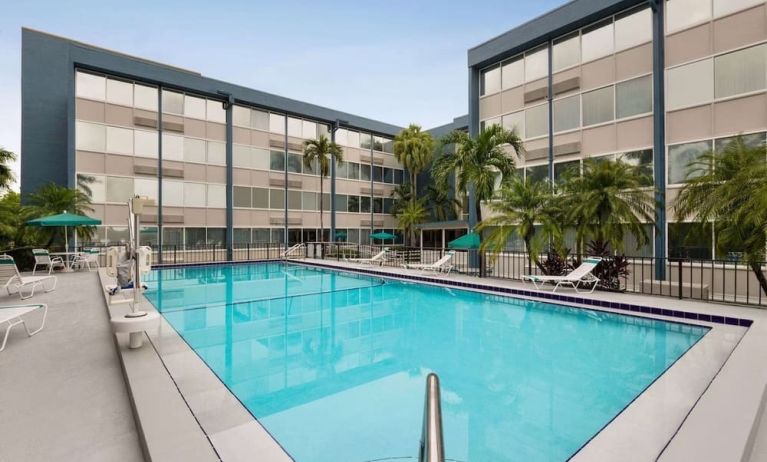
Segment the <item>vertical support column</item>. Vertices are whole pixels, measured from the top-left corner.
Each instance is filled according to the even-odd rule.
[[[469,135],[473,137],[477,136],[479,132],[479,73],[478,69],[474,67],[470,67],[468,76],[469,94],[469,121],[468,125],[469,131]],[[476,202],[474,187],[469,185],[468,198],[469,213],[468,221],[469,231],[473,230],[477,223]]]
[[[374,233],[374,173],[373,174],[374,166],[374,156],[372,134],[371,132],[370,153],[370,220],[370,236]],[[373,241],[372,236],[369,240],[372,246]]]
[[[333,242],[336,240],[336,205],[335,201],[336,193],[336,162],[334,157],[331,157],[331,171],[330,212],[330,241]],[[331,127],[331,142],[335,144],[336,132],[339,128],[339,122],[337,119]]]
[[[158,170],[158,191],[157,214],[158,244],[159,248],[158,253],[158,263],[163,264],[163,188],[163,164],[163,142],[162,138],[163,126],[162,112],[163,108],[162,103],[162,87],[158,86]]]
[[[234,101],[232,96],[228,95],[227,101],[223,102],[226,113],[226,235],[225,239],[226,249],[226,257],[227,261],[233,261],[233,105]]]
[[[289,231],[288,224],[288,115],[285,113],[284,120],[284,250],[289,249],[288,236]]]
[[[548,175],[551,191],[554,192],[554,142],[553,119],[553,99],[554,95],[553,90],[553,41],[549,39],[548,46],[548,71],[547,80],[548,116]]]
[[[660,280],[666,280],[667,219],[666,214],[666,183],[665,108],[665,89],[664,72],[665,66],[664,21],[664,0],[650,0],[653,17],[653,117],[654,128],[653,160],[656,208],[655,206],[655,221],[656,225],[654,245],[655,265],[655,279]]]

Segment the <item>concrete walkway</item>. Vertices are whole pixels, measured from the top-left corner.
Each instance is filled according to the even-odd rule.
[[[23,461],[28,462],[61,460],[126,462],[143,461],[136,428],[96,273],[58,274],[58,288],[49,294],[43,292],[24,302],[48,303],[49,308],[46,328],[29,339],[21,325],[13,329],[6,348],[0,355],[0,462]],[[0,306],[21,303],[17,295],[9,296],[3,290],[0,294]],[[40,314],[35,313],[26,316],[32,326],[38,325]]]

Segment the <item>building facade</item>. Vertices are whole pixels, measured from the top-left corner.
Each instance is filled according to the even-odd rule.
[[[744,135],[749,143],[764,144],[767,130],[767,16],[765,0],[610,0],[576,0],[469,50],[469,130],[475,133],[488,124],[501,124],[524,137],[527,153],[520,165],[525,176],[557,182],[568,169],[580,169],[584,158],[599,157],[617,158],[641,167],[652,179],[659,201],[667,206],[656,211],[656,227],[647,226],[655,238],[653,244],[638,249],[633,242],[626,242],[626,253],[657,256],[726,257],[715,253],[715,236],[711,226],[674,220],[673,201],[687,178],[689,162],[708,150],[721,148],[735,135]]]
[[[22,74],[22,195],[50,182],[79,188],[92,197],[95,218],[102,220],[94,240],[107,244],[127,240],[127,199],[135,195],[147,196],[157,203],[142,216],[141,236],[143,243],[184,246],[207,244],[223,246],[259,242],[293,243],[334,238],[350,242],[368,243],[371,232],[396,228],[391,212],[391,191],[407,177],[392,155],[392,140],[399,127],[206,78],[199,74],[26,29],[23,33]],[[344,159],[321,187],[317,169],[303,165],[303,141],[325,134],[343,147]],[[320,231],[320,203],[324,204],[324,237]]]

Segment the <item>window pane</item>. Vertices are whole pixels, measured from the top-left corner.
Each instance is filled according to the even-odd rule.
[[[394,169],[394,184],[398,185],[403,184],[403,174],[404,174],[403,170],[398,169]]]
[[[251,242],[251,230],[248,228],[234,228],[233,231],[233,243],[242,245],[243,244],[247,244]]]
[[[301,198],[302,192],[298,191],[288,190],[288,208],[291,210],[301,210]]]
[[[206,242],[206,237],[205,228],[184,228],[185,242],[186,246],[204,245]]]
[[[379,166],[374,166],[372,172],[373,170],[373,181],[376,182],[383,182],[383,168]]]
[[[642,186],[651,186],[654,184],[653,179],[654,175],[653,168],[653,149],[644,149],[646,150],[633,151],[617,155],[617,159],[623,162],[636,167],[639,173],[646,179],[642,181]]]
[[[695,258],[710,259],[712,255],[712,231],[711,224],[701,223],[668,223],[669,239],[669,258]]]
[[[347,167],[348,169],[348,178],[351,179],[356,180],[360,179],[360,164],[353,162],[349,162]]]
[[[714,80],[713,61],[711,58],[700,61],[668,70],[666,94],[667,110],[671,110],[677,108],[697,105],[709,102],[714,98]]]
[[[335,203],[335,207],[337,211],[346,211],[348,206],[348,199],[346,195],[340,194],[335,196],[336,200]]]
[[[555,72],[565,68],[570,67],[579,63],[581,58],[580,53],[580,37],[579,32],[575,34],[558,40],[554,43],[553,50],[553,69]]]
[[[754,148],[765,148],[765,138],[767,134],[763,133],[757,133],[755,134],[742,135],[743,142],[747,147]],[[736,139],[736,137],[729,137],[715,140],[714,146],[716,151],[719,152],[726,148],[728,144]]]
[[[270,151],[270,169],[277,171],[285,171],[285,153],[281,151]]]
[[[206,185],[202,183],[190,183],[188,182],[183,184],[184,192],[184,206],[189,207],[206,207]]]
[[[226,238],[226,228],[207,228],[207,235],[206,244],[219,246],[224,245]]]
[[[220,101],[211,100],[207,100],[206,120],[210,121],[225,124],[226,122],[226,112],[223,108],[223,103]]]
[[[163,133],[162,138],[162,149],[163,159],[168,160],[175,160],[182,161],[184,158],[184,148],[183,137],[169,134]]]
[[[81,150],[104,152],[106,148],[106,130],[105,126],[101,125],[78,121],[76,124],[76,149]]]
[[[582,61],[586,62],[612,54],[614,49],[613,24],[611,19],[584,29],[582,35]]]
[[[377,197],[373,199],[373,212],[377,214],[382,213],[383,213],[383,198]]]
[[[133,106],[133,83],[111,79],[107,80],[106,96],[107,102],[127,106]]]
[[[558,183],[564,180],[568,177],[575,176],[579,176],[580,172],[580,160],[573,160],[575,161],[562,162],[554,164],[554,180]]]
[[[285,117],[282,115],[271,113],[269,115],[269,131],[273,133],[285,134]]]
[[[292,173],[302,173],[303,158],[301,154],[289,153],[288,160],[288,171]],[[317,170],[315,168],[315,173]]]
[[[76,93],[77,97],[85,98],[102,101],[106,100],[106,77],[100,76],[77,71],[76,76]]]
[[[177,114],[182,115],[184,106],[184,96],[182,93],[178,93],[164,90],[162,92],[162,104],[163,112],[166,113]]]
[[[152,199],[157,200],[158,196],[158,179],[142,178],[134,178],[134,194]]]
[[[226,147],[225,143],[207,141],[207,157],[208,163],[212,164],[225,165],[226,163]]]
[[[348,196],[347,203],[347,208],[348,212],[353,213],[358,213],[360,210],[360,203],[359,196]]]
[[[525,136],[525,111],[520,111],[515,113],[504,115],[502,118],[502,126],[506,129],[514,132],[521,137]]]
[[[491,68],[482,71],[480,79],[480,95],[492,94],[501,90],[501,71],[500,66],[496,65]]]
[[[494,117],[481,122],[480,125],[480,130],[483,131],[493,126],[494,125],[501,125],[502,123],[502,118],[500,117]]]
[[[188,162],[194,162],[205,163],[206,159],[206,154],[205,149],[206,145],[204,140],[198,139],[188,138],[184,138],[184,160]]]
[[[394,182],[393,171],[391,168],[384,168],[383,171],[383,181],[386,183],[390,183],[390,184]]]
[[[690,174],[690,179],[701,174],[693,171],[698,169],[697,166],[691,168],[689,164],[695,161],[704,153],[711,149],[710,142],[705,142],[689,143],[669,147],[668,158],[668,184],[673,184],[684,183]]]
[[[107,127],[107,135],[106,144],[107,152],[131,155],[133,154],[133,130],[114,127]]]
[[[107,202],[115,202],[126,203],[134,195],[133,184],[133,178],[113,177],[106,177],[106,198]]]
[[[105,202],[106,196],[105,176],[93,175],[85,173],[86,174],[78,174],[78,188],[88,195],[94,203],[101,203]],[[90,191],[90,193],[80,186],[81,183],[87,186]]]
[[[135,155],[143,157],[157,158],[158,154],[158,133],[140,130],[134,130],[134,147]]]
[[[554,101],[553,106],[553,115],[554,131],[557,132],[578,128],[580,125],[580,96],[578,95]]]
[[[336,165],[336,177],[339,178],[347,178],[348,176],[348,162],[341,161],[343,162],[338,162]]]
[[[615,26],[615,46],[616,50],[623,50],[648,42],[652,41],[652,14],[650,8],[644,8],[639,11],[634,11],[627,14],[616,17]]]
[[[252,188],[252,208],[269,208],[269,190],[265,188]]]
[[[370,134],[366,133],[360,133],[359,136],[359,145],[361,148],[370,149],[372,148],[372,137]]]
[[[250,127],[251,119],[250,109],[248,108],[237,105],[233,105],[233,124],[238,126],[245,127]]]
[[[303,210],[310,210],[312,211],[319,210],[318,205],[318,197],[317,193],[313,192],[303,192],[302,197],[302,202]]]
[[[761,45],[721,56],[715,58],[715,98],[721,98],[764,89],[767,83],[767,46]]]
[[[109,242],[118,242],[123,243],[129,240],[129,230],[127,227],[119,226],[111,226],[106,228],[106,237]]]
[[[233,206],[236,207],[250,208],[252,205],[252,197],[251,188],[247,187],[237,186],[233,186]]]
[[[526,138],[532,138],[548,134],[548,105],[545,104],[525,110],[525,126],[526,132],[525,134]]]
[[[233,167],[248,168],[252,167],[252,156],[251,147],[237,144],[233,144]]]
[[[669,0],[666,4],[666,24],[668,33],[674,32],[705,21],[711,19],[711,2],[698,0]]]
[[[288,120],[288,132],[289,136],[297,137],[301,137],[302,133],[302,122],[300,119],[289,117]]]
[[[546,46],[539,49],[528,53],[524,57],[525,65],[525,80],[528,82],[542,78],[548,75],[548,50]]]
[[[284,191],[280,189],[270,189],[270,209],[284,209],[285,204],[284,199]]]
[[[250,126],[253,128],[266,131],[269,130],[269,114],[263,111],[255,110],[251,110],[251,119]]]
[[[348,146],[353,147],[359,147],[360,145],[360,136],[359,132],[349,131],[347,133]]]
[[[162,183],[163,201],[163,206],[177,206],[179,207],[184,205],[184,183],[179,181],[167,180],[163,179]]]
[[[525,79],[524,72],[524,58],[521,56],[503,64],[502,71],[502,85],[503,89],[509,89],[523,84]]]
[[[335,138],[335,142],[343,146],[349,146],[348,141],[348,130],[344,129],[340,129],[336,131]]]
[[[361,164],[360,167],[360,179],[364,181],[370,181],[371,179],[371,169],[370,165],[366,164]]]
[[[360,212],[365,213],[370,213],[371,211],[371,198],[368,196],[360,196]]]
[[[158,90],[154,87],[150,87],[138,84],[134,84],[134,103],[135,107],[152,111],[157,111],[158,101]]]
[[[620,83],[616,85],[617,111],[617,118],[623,118],[652,112],[652,81],[651,76],[646,76],[640,78]]]
[[[205,120],[206,116],[206,103],[205,99],[197,97],[186,95],[184,101],[184,113],[186,117],[190,117]]]
[[[715,17],[719,17],[754,6],[763,4],[765,0],[714,0],[713,7],[713,12]]]
[[[376,136],[374,137],[373,138],[373,149],[380,152],[383,152],[383,146],[384,142],[382,137]]]
[[[252,242],[257,242],[266,243],[270,242],[270,230],[266,228],[253,228],[252,231]]]
[[[162,233],[163,235],[163,243],[166,245],[183,245],[183,228],[169,228],[163,227]]]
[[[317,138],[317,124],[313,122],[304,120],[302,122],[302,138],[313,139]]]
[[[614,88],[612,86],[582,94],[583,116],[583,126],[587,126],[604,122],[610,121],[614,119]]]
[[[548,179],[548,164],[538,165],[539,166],[527,167],[526,172],[527,178],[534,182],[539,182],[544,181]]]
[[[214,208],[226,208],[226,185],[211,184],[207,184],[207,206]]]

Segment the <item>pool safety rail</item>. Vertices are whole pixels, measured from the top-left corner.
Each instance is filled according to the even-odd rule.
[[[435,373],[429,373],[426,379],[426,386],[423,423],[418,462],[445,462],[442,423],[440,389],[439,378]]]
[[[287,249],[279,255],[283,258],[286,258],[300,256],[302,257],[305,256],[305,243],[298,243]]]

